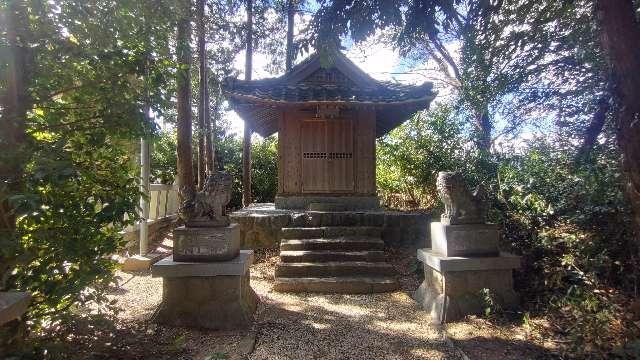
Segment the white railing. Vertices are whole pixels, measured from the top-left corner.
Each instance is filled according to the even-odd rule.
[[[177,214],[179,207],[177,185],[150,184],[150,203],[149,220],[155,220]]]
[[[179,208],[177,185],[153,184],[149,184],[149,216],[146,222],[150,223],[167,217],[176,215]],[[139,223],[126,227],[123,232],[131,232],[139,230]]]

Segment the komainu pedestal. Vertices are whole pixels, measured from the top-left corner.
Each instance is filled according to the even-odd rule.
[[[202,190],[196,193],[193,189],[184,189],[183,194],[185,198],[181,208],[181,217],[184,221],[185,226],[174,229],[173,257],[162,260],[152,266],[152,277],[163,277],[163,289],[162,302],[154,317],[156,322],[173,326],[228,330],[247,328],[252,324],[257,302],[257,298],[250,286],[249,268],[253,260],[253,250],[240,250],[240,230],[238,224],[231,224],[226,213],[226,206],[230,200],[232,179],[229,175],[223,172],[209,174]]]
[[[159,323],[173,326],[203,328],[221,330],[230,330],[246,328],[251,326],[257,303],[257,296],[250,287],[249,268],[253,260],[253,250],[242,250],[237,257],[229,261],[207,262],[176,262],[170,257],[155,264],[152,268],[152,277],[163,277],[163,293],[162,302],[155,316],[154,320]]]
[[[414,299],[426,310],[430,312],[434,322],[443,323],[458,320],[468,315],[481,313],[488,305],[487,297],[491,298],[492,306],[498,306],[504,309],[516,307],[519,299],[513,289],[512,270],[520,267],[520,257],[500,252],[498,248],[499,232],[496,225],[485,223],[486,209],[480,186],[472,193],[465,188],[462,178],[459,173],[439,173],[437,181],[438,191],[441,199],[445,205],[445,212],[442,216],[442,221],[431,223],[431,248],[419,249],[417,255],[424,267],[424,281],[414,294]]]
[[[424,265],[424,281],[414,294],[414,298],[421,306],[425,310],[430,312],[433,322],[440,323],[455,321],[472,314],[481,314],[487,305],[483,290],[488,289],[489,294],[496,305],[504,309],[515,308],[518,303],[518,298],[513,289],[512,269],[520,267],[520,257],[504,253],[497,256],[479,257],[446,257],[435,253],[430,249],[418,249],[418,258]]]

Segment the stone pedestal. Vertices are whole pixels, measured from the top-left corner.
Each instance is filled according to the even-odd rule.
[[[173,260],[179,262],[201,262],[224,261],[230,260],[236,258],[240,251],[240,227],[236,224],[231,224],[224,227],[188,227],[182,226],[175,229],[173,233],[174,237]]]
[[[0,292],[0,358],[4,358],[14,351],[19,352],[22,348],[26,334],[26,330],[24,322],[19,320],[26,312],[31,300],[31,296],[25,292]]]
[[[170,257],[152,265],[152,277],[163,277],[163,295],[162,302],[155,316],[155,321],[163,324],[182,327],[191,327],[224,330],[240,329],[249,327],[252,323],[257,304],[257,298],[250,286],[249,275],[249,268],[253,260],[253,250],[242,250],[237,257],[231,260],[218,262],[176,262]]]
[[[425,310],[430,312],[434,323],[443,323],[458,320],[468,315],[482,313],[486,305],[483,289],[488,289],[495,304],[505,309],[512,308],[518,305],[518,298],[513,289],[512,269],[520,267],[520,257],[498,251],[498,232],[495,225],[487,224],[444,225],[440,223],[431,223],[432,249],[418,249],[418,260],[424,264],[424,281],[414,294],[414,298]]]

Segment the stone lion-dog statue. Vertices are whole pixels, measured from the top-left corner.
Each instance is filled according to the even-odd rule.
[[[197,192],[183,189],[184,199],[180,213],[182,219],[188,227],[216,227],[227,226],[231,223],[226,213],[226,206],[230,202],[232,190],[232,179],[230,175],[225,172],[218,171],[208,175],[201,190]]]
[[[439,197],[445,206],[445,211],[441,217],[441,222],[446,225],[463,224],[474,224],[485,223],[487,211],[486,196],[484,188],[480,185],[472,192],[466,188],[462,175],[457,172],[439,172],[437,176],[436,185]]]

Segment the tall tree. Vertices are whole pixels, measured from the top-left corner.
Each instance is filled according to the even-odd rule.
[[[209,111],[210,97],[209,87],[208,80],[208,68],[206,72],[207,76],[207,84],[205,88],[204,96],[206,109],[205,112],[205,143],[206,165],[206,169],[207,173],[211,173],[216,171],[215,166],[215,124],[215,118],[212,125],[211,111]],[[216,100],[215,110],[217,114],[217,98]]]
[[[195,189],[192,160],[192,136],[191,95],[191,79],[190,75],[191,63],[191,49],[190,45],[191,37],[191,16],[192,8],[190,0],[180,0],[177,7],[178,15],[176,41],[176,47],[177,67],[176,76],[177,98],[177,182],[181,201],[191,196]]]
[[[286,49],[286,61],[285,70],[288,72],[292,67],[294,54],[293,43],[294,30],[295,14],[296,9],[295,8],[296,4],[295,0],[287,0],[287,26]]]
[[[205,181],[207,169],[207,149],[206,138],[208,137],[207,130],[207,116],[209,112],[209,103],[207,87],[207,61],[205,31],[205,0],[197,0],[197,15],[196,15],[198,38],[199,79],[198,110],[198,128],[197,132],[198,138],[198,187],[202,188]]]
[[[461,105],[474,129],[474,139],[478,149],[484,153],[489,153],[495,133],[495,109],[503,105],[502,99],[517,90],[529,81],[532,76],[551,64],[557,42],[554,38],[554,20],[566,10],[564,2],[548,4],[535,1],[503,2],[449,0],[436,2],[423,0],[391,1],[345,1],[320,1],[323,5],[314,19],[313,26],[316,36],[316,45],[320,50],[337,48],[336,39],[342,35],[350,35],[355,42],[362,42],[381,30],[387,30],[392,43],[407,57],[422,64],[429,60],[434,62],[443,82],[454,89],[459,97]],[[534,46],[524,46],[525,42]]]
[[[252,203],[251,184],[251,140],[252,130],[249,122],[245,118],[244,127],[243,152],[243,206],[247,206]],[[246,37],[245,77],[245,80],[250,81],[252,76],[253,39],[253,0],[247,0],[246,5],[247,22]]]
[[[0,119],[0,170],[0,238],[2,249],[0,253],[0,291],[5,290],[6,276],[13,265],[10,253],[16,250],[17,245],[15,235],[16,221],[15,213],[9,200],[11,194],[21,190],[23,185],[22,172],[24,158],[20,156],[26,144],[26,118],[30,103],[27,90],[28,74],[33,73],[29,68],[31,61],[29,54],[29,32],[28,11],[25,3],[21,1],[9,1],[8,7],[2,14],[3,31],[6,35],[8,53],[6,66],[2,80],[6,85],[0,99],[0,104],[3,110]]]
[[[622,156],[622,168],[626,178],[625,189],[635,213],[636,235],[636,240],[640,245],[640,97],[640,26],[632,0],[596,0],[596,6],[597,16],[601,30],[601,42],[606,54],[611,73],[611,79],[614,91],[619,108],[616,121],[616,136]]]

